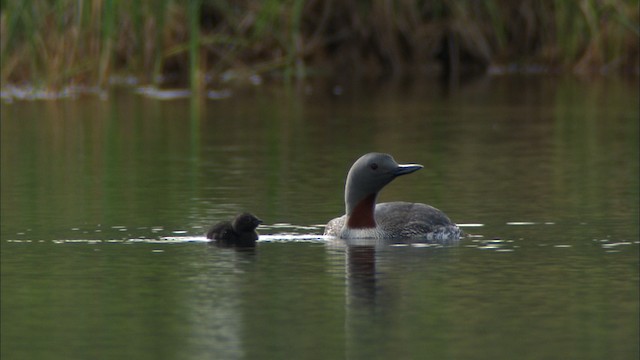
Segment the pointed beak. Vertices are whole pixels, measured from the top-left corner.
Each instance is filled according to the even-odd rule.
[[[397,176],[408,174],[412,173],[423,168],[423,166],[419,164],[399,164],[397,169],[394,171],[394,175]]]

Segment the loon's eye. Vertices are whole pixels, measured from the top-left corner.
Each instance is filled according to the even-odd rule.
[[[378,164],[377,163],[373,163],[368,166],[373,170],[376,170],[378,168]]]

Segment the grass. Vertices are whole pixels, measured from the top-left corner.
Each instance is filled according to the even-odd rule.
[[[230,1],[200,0],[179,1],[171,0],[100,0],[78,1],[71,0],[35,1],[5,0],[0,3],[0,78],[3,86],[10,84],[27,84],[55,89],[72,84],[106,87],[113,74],[132,75],[145,84],[185,85],[197,91],[228,78],[242,79],[254,74],[272,74],[289,79],[306,77],[316,73],[364,76],[396,75],[470,69],[481,70],[516,65],[519,70],[531,65],[540,65],[553,70],[582,73],[638,73],[640,27],[639,0],[540,0],[432,1],[406,0],[392,1],[252,0]]]

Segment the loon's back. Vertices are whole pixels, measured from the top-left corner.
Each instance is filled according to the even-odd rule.
[[[441,211],[429,205],[421,203],[397,202],[390,202],[377,204],[375,210],[375,216],[376,222],[381,231],[388,237],[392,238],[409,239],[442,240],[456,240],[460,237],[461,233],[460,229]]]

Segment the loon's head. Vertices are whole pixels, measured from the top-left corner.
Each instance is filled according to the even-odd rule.
[[[399,176],[412,173],[424,167],[418,164],[398,164],[391,155],[383,153],[369,153],[360,157],[352,166],[348,174],[345,187],[345,204],[347,216],[351,216],[357,208],[375,206],[375,201],[380,190],[394,179]]]

